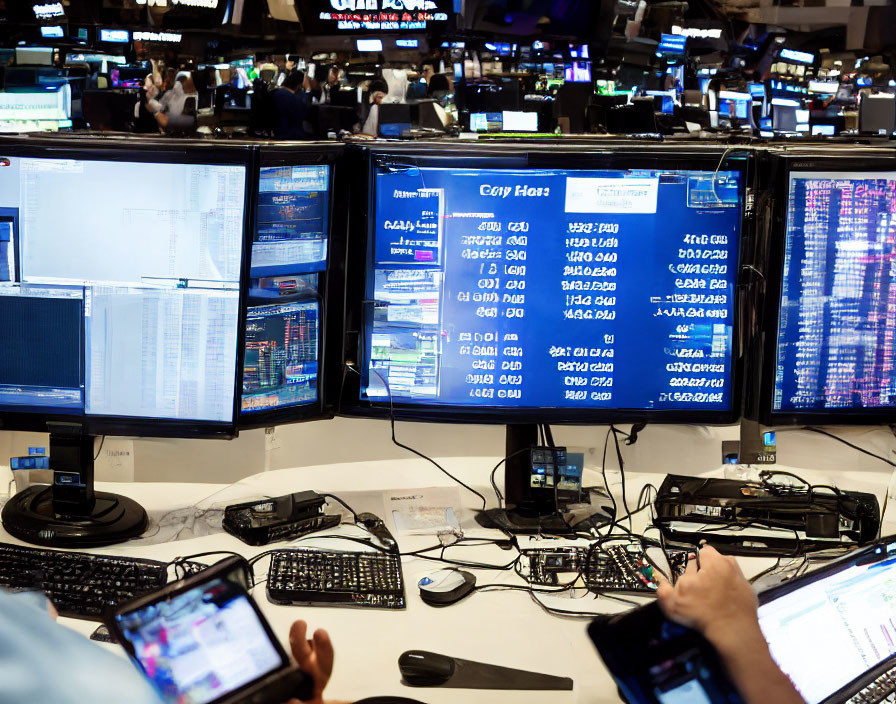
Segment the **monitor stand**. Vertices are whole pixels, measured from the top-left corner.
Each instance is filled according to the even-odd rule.
[[[570,525],[563,517],[552,497],[545,498],[545,492],[533,492],[530,485],[531,475],[531,458],[527,450],[539,444],[537,424],[506,425],[505,462],[505,509],[498,508],[478,512],[476,519],[478,524],[487,528],[496,528],[511,533],[529,534],[548,533],[556,535],[572,535],[578,530],[589,530],[592,524],[596,526],[609,522],[611,518],[599,509],[591,516]]]
[[[145,510],[135,501],[129,498],[94,490],[94,436],[82,434],[80,424],[52,423],[50,427],[50,466],[53,471],[54,485],[33,485],[11,497],[2,510],[2,525],[8,533],[26,542],[53,547],[78,548],[103,546],[121,542],[140,535],[145,531],[148,522]]]

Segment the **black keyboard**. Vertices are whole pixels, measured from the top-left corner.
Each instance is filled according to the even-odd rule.
[[[854,695],[846,700],[847,704],[876,704],[892,698],[896,690],[896,667],[885,672],[864,687]]]
[[[394,609],[404,609],[406,604],[400,557],[397,553],[328,551],[308,549],[278,550],[272,554],[267,584],[267,592],[270,600],[278,604],[327,605],[339,605]]]
[[[164,586],[167,580],[167,567],[165,563],[141,559],[36,548],[0,543],[0,586],[15,591],[36,590],[44,592],[62,616],[101,621],[107,609]]]

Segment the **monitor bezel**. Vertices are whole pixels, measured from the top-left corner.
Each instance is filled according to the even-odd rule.
[[[341,144],[305,142],[291,145],[261,145],[258,150],[258,157],[253,176],[256,195],[258,191],[261,168],[280,166],[327,166],[329,171],[327,261],[323,272],[309,272],[318,277],[317,296],[297,297],[288,302],[317,301],[319,306],[318,317],[318,362],[317,401],[250,413],[239,412],[238,423],[241,430],[255,429],[294,423],[333,418],[327,400],[328,339],[341,339],[339,330],[331,331],[331,323],[340,322],[341,315],[326,315],[329,308],[339,311],[338,282],[330,275],[339,255],[334,256],[334,243],[338,253],[342,251],[335,235],[338,231],[336,221],[343,222],[347,203],[340,200],[340,209],[334,206],[339,191],[335,188],[337,178],[341,176],[341,157],[344,149]],[[257,206],[252,216],[249,258],[257,224]],[[240,409],[242,397],[242,379],[240,385]],[[243,340],[243,362],[245,357],[245,340]],[[332,368],[338,368],[337,362]]]
[[[797,410],[774,410],[774,400],[778,354],[779,320],[786,235],[790,177],[792,173],[825,171],[830,172],[896,172],[896,151],[873,149],[844,145],[842,152],[826,147],[824,153],[809,150],[801,153],[773,154],[771,161],[771,188],[773,196],[770,245],[766,275],[767,285],[763,315],[764,325],[763,368],[759,371],[761,380],[760,406],[762,423],[771,426],[814,425],[878,425],[892,422],[896,406],[877,409],[821,409],[817,411]]]
[[[419,166],[480,166],[486,158],[496,168],[570,168],[593,169],[627,168],[636,169],[660,168],[681,169],[683,160],[687,160],[688,168],[715,171],[724,158],[724,170],[740,170],[745,196],[749,189],[750,157],[718,145],[674,145],[639,145],[613,140],[579,140],[573,145],[552,145],[541,149],[530,144],[492,143],[485,145],[466,145],[462,153],[450,145],[435,143],[412,146],[361,147],[352,154],[353,192],[366,193],[366,198],[356,198],[349,230],[346,297],[346,325],[344,335],[343,378],[338,415],[381,418],[431,422],[498,424],[538,423],[587,424],[634,422],[681,424],[721,425],[734,423],[740,416],[743,372],[738,316],[740,288],[735,285],[730,406],[727,410],[646,410],[642,409],[510,408],[418,405],[360,400],[365,287],[370,242],[372,238],[374,193],[367,185],[372,179],[376,158],[391,158],[413,162]],[[746,198],[741,214],[741,231],[738,246],[738,273],[744,256],[744,239],[751,235],[752,221],[747,218]]]
[[[244,200],[243,243],[240,271],[239,302],[233,416],[229,422],[143,418],[124,416],[101,416],[0,410],[0,430],[48,432],[48,423],[72,423],[80,425],[82,434],[171,438],[232,438],[237,436],[245,340],[247,285],[251,239],[251,220],[256,198],[252,176],[255,156],[254,150],[244,145],[223,147],[195,141],[179,140],[175,143],[154,138],[144,139],[130,136],[127,140],[81,137],[76,139],[20,137],[0,138],[0,154],[23,158],[56,158],[82,160],[152,163],[231,165],[243,166],[246,172]]]

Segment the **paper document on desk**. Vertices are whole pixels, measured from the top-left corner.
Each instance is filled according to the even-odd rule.
[[[391,516],[397,533],[408,534],[434,534],[438,532],[460,530],[460,524],[454,507],[460,506],[460,491],[452,487],[434,487],[430,488],[384,492],[385,513]]]

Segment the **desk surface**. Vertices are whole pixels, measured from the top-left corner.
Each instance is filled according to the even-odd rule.
[[[329,631],[336,649],[335,667],[327,698],[350,701],[373,695],[400,695],[432,704],[444,702],[512,702],[523,704],[550,701],[557,704],[619,702],[616,688],[586,635],[587,619],[552,616],[523,591],[477,592],[455,605],[437,610],[422,603],[415,584],[421,577],[445,565],[416,558],[403,558],[408,606],[404,611],[323,607],[285,607],[268,603],[263,583],[253,592],[274,630],[285,642],[290,624],[298,617]],[[263,496],[275,496],[306,489],[337,494],[358,511],[369,511],[384,517],[404,552],[438,544],[433,535],[404,535],[396,531],[383,501],[389,490],[456,486],[420,459],[402,461],[368,462],[276,471],[252,476],[233,485],[187,484],[106,484],[98,487],[134,497],[146,508],[158,529],[151,527],[146,538],[93,552],[167,560],[213,550],[229,550],[251,557],[275,546],[251,547],[218,529],[208,529],[207,516],[226,505]],[[506,666],[570,677],[576,682],[573,692],[497,692],[462,690],[416,689],[401,685],[397,662],[400,653],[412,649],[421,649]],[[891,474],[885,472],[832,476],[797,470],[812,483],[837,483],[841,488],[874,492],[883,506]],[[506,564],[517,555],[492,545],[452,548],[450,557],[492,564]],[[558,596],[544,599],[559,608],[610,613],[626,610],[627,606],[607,598],[570,599]],[[478,498],[458,488],[459,517],[466,536],[500,536],[475,526],[472,509],[479,506]],[[453,459],[446,468],[469,477],[492,502],[493,493],[478,483],[484,473],[470,469],[495,466],[496,458]],[[663,474],[626,474],[628,505],[634,509],[640,489],[647,483],[659,484]],[[523,583],[512,571],[473,570],[480,584]],[[742,558],[744,573],[753,575],[775,563],[770,558]],[[96,623],[60,618],[60,622],[88,636]],[[634,517],[634,530],[643,530],[649,519],[646,511]],[[586,469],[585,485],[601,485],[601,475]],[[890,511],[885,517],[883,534],[896,532],[896,524]],[[357,549],[333,540],[319,543],[333,549]],[[268,563],[263,559],[256,568],[256,579],[263,579]],[[615,495],[619,495],[618,479],[608,472]],[[0,529],[0,541],[20,543]],[[724,476],[720,469],[711,476]]]

